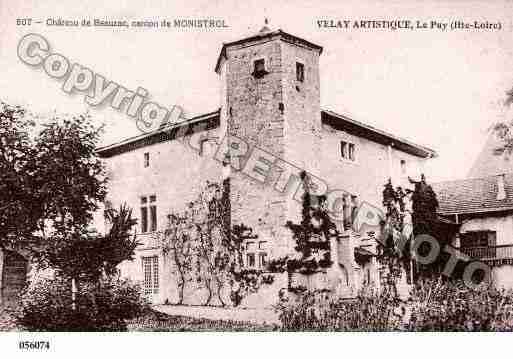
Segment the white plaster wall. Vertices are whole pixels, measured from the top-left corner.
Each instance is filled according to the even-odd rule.
[[[503,265],[501,266],[492,268],[492,284],[495,288],[500,289],[513,290],[513,265]]]
[[[509,216],[479,218],[468,220],[463,222],[460,229],[460,233],[463,233],[471,231],[483,231],[485,230],[496,231],[497,235],[497,245],[513,244],[513,216],[509,215]]]
[[[338,130],[334,129],[327,125],[323,125],[322,156],[321,168],[322,178],[327,181],[329,188],[344,190],[358,196],[359,203],[365,202],[382,209],[382,194],[383,188],[389,177],[392,177],[394,186],[402,185],[407,188],[412,188],[407,179],[408,175],[415,179],[419,179],[425,159],[397,150],[392,148],[391,167],[389,163],[387,146]],[[356,162],[350,162],[340,158],[340,142],[343,140],[356,144]],[[400,162],[403,158],[407,164],[407,174],[402,174],[400,170]]]

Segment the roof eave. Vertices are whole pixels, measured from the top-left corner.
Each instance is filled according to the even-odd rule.
[[[215,68],[215,72],[219,74],[219,72],[223,58],[225,59],[227,58],[226,51],[226,47],[241,44],[247,42],[260,40],[271,37],[276,36],[281,36],[293,39],[302,43],[310,47],[319,51],[319,55],[322,54],[323,48],[322,46],[313,43],[297,36],[288,33],[280,29],[277,30],[263,33],[262,33],[227,43],[224,42],[217,60]]]
[[[109,153],[121,147],[130,145],[138,142],[147,140],[152,137],[161,135],[178,129],[185,126],[194,126],[203,121],[206,121],[218,119],[220,114],[220,108],[218,110],[204,114],[193,117],[185,121],[168,126],[162,128],[153,132],[136,136],[108,145],[97,148],[95,152],[101,157],[110,157]]]
[[[464,211],[466,210],[458,211],[437,211],[438,214],[444,216],[455,215],[476,214],[486,213],[499,212],[504,212],[513,211],[513,206],[508,206],[510,207],[491,208],[487,209],[476,210],[478,209]]]
[[[419,145],[405,139],[393,135],[369,125],[360,122],[352,119],[344,115],[339,114],[329,110],[321,110],[321,118],[325,119],[327,123],[337,129],[337,124],[345,124],[343,130],[356,133],[360,136],[365,137],[373,141],[386,145],[390,145],[404,152],[423,158],[434,158],[439,155],[433,150],[424,146]],[[336,120],[328,121],[329,117]]]

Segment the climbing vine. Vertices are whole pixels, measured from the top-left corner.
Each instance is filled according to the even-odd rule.
[[[249,268],[243,263],[245,242],[249,239],[254,240],[257,236],[250,227],[243,224],[231,225],[230,190],[230,182],[228,178],[221,184],[208,182],[197,198],[189,204],[185,211],[169,214],[169,225],[162,238],[161,245],[164,254],[170,256],[176,267],[177,286],[179,293],[178,303],[182,303],[184,299],[184,289],[190,283],[200,284],[209,293],[203,304],[212,305],[216,299],[221,306],[229,305],[228,300],[235,306],[239,305],[244,297],[257,291],[263,283],[269,283],[273,282],[273,277],[265,274],[260,270]],[[225,292],[229,292],[229,299],[224,296]]]
[[[308,177],[306,173],[302,172],[300,177],[302,181],[304,192],[302,198],[301,223],[286,222],[286,227],[291,230],[295,241],[295,254],[270,261],[269,266],[269,270],[275,272],[296,272],[304,274],[312,274],[332,266],[329,238],[338,234],[335,223],[330,219],[329,214],[326,208],[326,200],[325,196],[317,196],[310,193],[310,185]]]

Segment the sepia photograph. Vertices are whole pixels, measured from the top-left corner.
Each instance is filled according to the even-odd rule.
[[[492,341],[513,330],[513,2],[508,0],[416,1],[231,1],[16,1],[0,0],[0,343],[0,356],[13,352],[58,353],[77,332],[87,336],[75,346],[113,338],[131,357],[147,339],[157,346],[182,341],[190,349],[200,340],[206,350],[240,337],[245,347],[268,341],[269,354],[293,356],[277,347],[292,347],[296,356],[303,356],[302,341],[331,339],[333,347],[323,355],[336,355],[338,345],[356,345],[346,355],[355,355],[380,332],[379,342],[425,338],[445,340],[450,334],[485,343],[483,332],[493,332]]]

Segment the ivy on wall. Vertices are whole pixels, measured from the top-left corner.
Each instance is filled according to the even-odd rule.
[[[270,261],[268,267],[271,272],[282,272],[286,271],[290,273],[296,272],[304,274],[312,274],[324,270],[332,265],[330,249],[330,238],[339,234],[335,224],[329,216],[326,206],[326,196],[317,196],[310,193],[310,183],[306,173],[302,172],[300,176],[304,191],[302,198],[302,202],[301,219],[300,223],[287,222],[285,226],[292,231],[295,242],[295,254]]]

